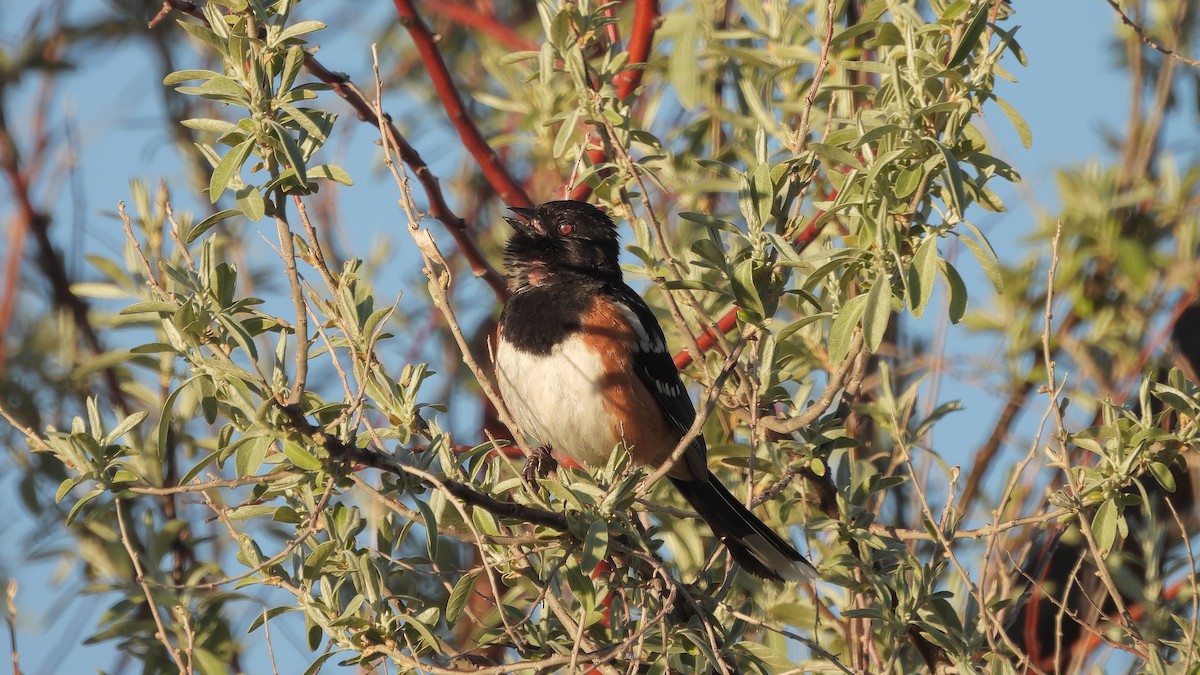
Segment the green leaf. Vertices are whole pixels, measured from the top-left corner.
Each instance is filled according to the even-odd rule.
[[[811,143],[809,147],[820,157],[825,160],[827,165],[838,166],[848,166],[860,170],[864,169],[858,158],[849,152],[836,146],[823,143]]]
[[[921,317],[932,295],[933,286],[936,278],[938,261],[936,237],[928,235],[920,244],[907,271],[908,275],[909,306],[911,314],[916,318]]]
[[[126,307],[119,312],[120,315],[132,315],[145,313],[166,314],[173,314],[179,307],[172,303],[160,301],[147,301],[132,304]]]
[[[124,418],[112,431],[107,434],[101,444],[104,445],[110,445],[123,436],[146,419],[149,413],[146,411],[137,411],[129,416]]]
[[[86,475],[77,475],[64,479],[56,491],[54,502],[60,504],[67,494],[82,482],[88,479]],[[82,470],[83,467],[76,467]]]
[[[591,523],[584,539],[580,564],[583,569],[588,570],[595,569],[607,554],[609,542],[609,531],[607,523],[600,518]]]
[[[1176,486],[1175,478],[1170,469],[1167,465],[1161,462],[1151,462],[1149,466],[1150,472],[1163,488],[1170,492],[1175,492]]]
[[[949,190],[948,197],[946,201],[952,210],[947,216],[949,222],[956,222],[962,218],[967,204],[962,169],[959,165],[957,159],[950,150],[943,144],[934,139],[929,139],[936,145],[944,162]]]
[[[321,469],[321,463],[319,459],[306,448],[293,441],[285,440],[283,443],[283,454],[297,467],[306,471],[316,471]]]
[[[322,22],[314,20],[301,21],[288,27],[280,33],[275,44],[281,43],[289,39],[294,38],[326,28],[326,24]]]
[[[308,169],[308,178],[315,179],[330,180],[345,185],[350,186],[354,184],[353,180],[346,171],[337,165],[328,164],[315,166]]]
[[[71,525],[74,521],[81,509],[89,502],[100,495],[105,493],[104,488],[95,488],[82,496],[71,508],[65,520],[65,525]]]
[[[249,104],[250,98],[244,86],[234,79],[222,75],[208,80],[199,85],[187,85],[175,87],[177,91],[186,95],[193,95],[219,102],[245,107]]]
[[[552,148],[552,155],[556,158],[561,158],[564,154],[568,144],[574,135],[577,128],[580,111],[576,108],[570,112],[562,122],[556,135]]]
[[[334,651],[329,651],[320,656],[305,670],[303,675],[318,675],[323,669],[324,663],[335,656],[344,655],[344,652]],[[320,645],[321,637],[321,632],[318,627],[315,647],[310,639],[310,645],[313,650],[317,649]]]
[[[448,599],[445,614],[446,620],[449,625],[453,625],[457,620],[465,608],[480,574],[479,570],[464,575],[457,581]]]
[[[965,284],[955,268],[943,259],[939,259],[938,264],[949,289],[949,296],[948,311],[951,322],[957,324],[963,317],[967,308],[968,294]]]
[[[848,354],[852,336],[867,307],[867,295],[859,295],[847,301],[835,319],[830,331],[829,344],[829,355],[832,362],[837,363],[843,360]]]
[[[896,197],[901,198],[907,197],[913,193],[919,185],[923,175],[923,168],[922,164],[914,164],[905,168],[898,173],[893,184],[893,190]]]
[[[683,108],[689,110],[696,107],[700,100],[700,90],[698,42],[700,37],[700,15],[696,13],[672,13],[671,18],[679,24],[669,60],[669,79]]]
[[[235,461],[235,475],[240,478],[255,475],[261,466],[273,441],[270,437],[257,436],[244,439],[242,443],[238,445],[234,455]]]
[[[290,91],[300,70],[305,59],[306,53],[300,45],[294,45],[288,48],[279,77],[279,83],[276,90],[285,92]]]
[[[866,305],[864,312],[863,329],[867,347],[873,354],[880,346],[885,336],[891,314],[891,287],[885,274],[877,277],[867,295]]]
[[[225,54],[227,50],[228,46],[224,40],[207,27],[201,24],[183,20],[179,20],[178,23],[183,30],[211,47],[219,54]]]
[[[272,123],[271,127],[275,135],[279,139],[288,163],[295,172],[300,186],[304,188],[308,188],[308,179],[304,156],[298,144],[287,129],[277,123]]]
[[[282,614],[290,612],[300,611],[298,608],[289,606],[271,608],[259,613],[246,630],[246,634],[251,633],[264,624],[264,622]]]
[[[174,418],[173,411],[173,406],[176,400],[187,387],[202,375],[195,375],[180,384],[177,388],[168,395],[162,406],[162,412],[156,428],[157,447],[158,457],[164,456],[168,448],[168,440],[171,422]]]
[[[254,186],[246,186],[237,191],[236,203],[243,214],[252,222],[258,223],[265,215],[265,201],[259,189]]]
[[[219,223],[234,216],[242,215],[242,211],[238,209],[224,209],[207,217],[192,227],[187,234],[185,238],[185,243],[191,243],[209,229]]]
[[[199,131],[215,133],[222,136],[232,131],[238,131],[237,125],[224,120],[204,118],[194,118],[181,121],[182,126]]]
[[[1116,538],[1119,515],[1118,506],[1115,499],[1110,499],[1103,502],[1096,511],[1092,521],[1091,526],[1101,556],[1106,558],[1111,550]]]
[[[302,569],[303,578],[308,579],[316,579],[321,575],[324,566],[326,562],[338,547],[338,542],[331,540],[316,545],[310,553],[305,558]]]
[[[432,560],[436,560],[440,537],[437,528],[438,522],[435,514],[428,503],[423,500],[417,499],[415,502],[423,517],[427,538],[427,551],[428,557]]]
[[[79,282],[70,285],[71,292],[78,296],[101,299],[121,299],[130,298],[131,292],[112,284],[99,282]]]
[[[734,270],[732,280],[732,289],[736,300],[740,307],[751,315],[755,322],[760,321],[765,317],[765,308],[755,286],[753,278],[755,260],[747,259],[737,265]]]
[[[987,16],[991,3],[986,1],[980,1],[977,5],[976,11],[967,27],[963,32],[960,40],[954,52],[947,62],[947,67],[952,68],[960,64],[978,46],[980,37],[987,25]]]
[[[244,533],[238,533],[236,536],[238,544],[237,560],[248,567],[256,568],[263,563],[263,558],[261,550],[258,544],[248,535]]]
[[[414,617],[407,617],[400,615],[402,619],[422,636],[417,646],[424,646],[432,648],[436,652],[440,652],[440,642],[434,635],[432,631],[439,624],[440,607],[433,606],[427,608]]]
[[[217,458],[222,454],[222,450],[214,450],[202,459],[190,469],[179,481],[178,485],[185,485],[195,478],[199,473],[213,462]]]
[[[959,235],[960,240],[965,244],[979,263],[998,294],[1003,294],[1003,277],[996,254],[981,231],[969,221],[963,220],[962,224],[972,231],[975,237]]]
[[[322,128],[319,123],[322,113],[308,109],[300,109],[288,103],[279,103],[280,107],[288,119],[290,119],[311,138],[323,144],[328,138],[326,129]],[[319,121],[314,121],[314,116]]]
[[[211,70],[180,70],[168,74],[163,80],[163,85],[168,86],[173,86],[187,81],[206,80],[222,76],[222,74]]]
[[[740,230],[733,224],[728,221],[717,218],[709,214],[685,211],[678,214],[681,219],[687,221],[737,234],[740,234]]]
[[[235,147],[223,157],[214,169],[210,180],[209,189],[211,203],[216,203],[229,185],[232,178],[239,173],[254,146],[254,139],[247,139]]]
[[[140,345],[129,351],[134,354],[149,354],[170,352],[174,352],[175,348],[171,345],[166,343],[148,343]]]
[[[993,95],[994,100],[1004,113],[1016,131],[1020,140],[1026,149],[1030,148],[1032,143],[1032,136],[1030,128],[1025,120],[1013,106],[1003,99],[997,96]]]

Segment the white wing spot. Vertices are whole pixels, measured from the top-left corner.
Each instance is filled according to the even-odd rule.
[[[661,337],[651,335],[644,325],[635,311],[627,305],[618,301],[617,303],[626,319],[637,335],[638,339],[638,349],[643,352],[654,353],[666,353],[666,344]]]
[[[661,395],[671,398],[681,396],[683,393],[679,387],[670,383],[665,382],[656,379],[654,382],[657,389]]]

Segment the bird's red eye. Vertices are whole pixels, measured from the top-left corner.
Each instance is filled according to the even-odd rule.
[[[564,235],[568,235],[572,233],[575,229],[575,225],[568,223],[563,223],[565,224],[560,224],[558,228],[560,233]]]

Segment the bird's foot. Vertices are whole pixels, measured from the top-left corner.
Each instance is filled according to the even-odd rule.
[[[558,468],[558,462],[554,459],[550,447],[544,445],[537,447],[527,460],[523,468],[522,475],[525,480],[532,484],[536,484],[536,480],[547,476]]]

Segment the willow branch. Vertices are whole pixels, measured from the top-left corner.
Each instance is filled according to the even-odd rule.
[[[468,151],[480,167],[485,178],[503,201],[510,206],[529,207],[533,204],[521,185],[514,180],[496,153],[483,136],[468,114],[462,99],[437,46],[435,37],[418,14],[411,0],[394,0],[394,4],[401,25],[408,31],[429,74],[433,85],[451,122]]]
[[[1160,45],[1148,36],[1143,29],[1126,14],[1115,0],[1106,0],[1111,7],[1117,12],[1123,23],[1131,28],[1142,42],[1151,48],[1170,58],[1178,60],[1194,67],[1200,67],[1200,60],[1187,57],[1174,50],[1166,48]]]

